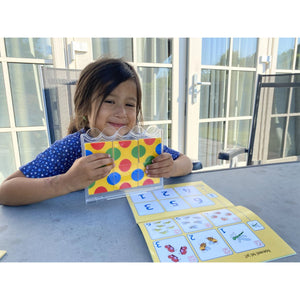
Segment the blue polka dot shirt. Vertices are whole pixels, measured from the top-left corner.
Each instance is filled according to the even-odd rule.
[[[38,155],[34,160],[20,167],[20,171],[27,177],[32,178],[41,178],[54,176],[65,173],[70,169],[76,159],[80,158],[82,156],[80,136],[85,130],[81,130],[77,132],[69,135],[60,140],[59,140],[54,143],[48,148],[43,152]],[[174,161],[179,157],[180,153],[164,145],[163,151],[171,154]]]

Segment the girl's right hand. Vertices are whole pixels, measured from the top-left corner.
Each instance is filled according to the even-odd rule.
[[[75,161],[70,169],[63,175],[64,177],[65,183],[68,188],[70,192],[75,191],[86,188],[90,185],[95,181],[105,177],[110,173],[114,166],[114,162],[110,155],[105,153],[95,153],[88,156],[81,157]]]

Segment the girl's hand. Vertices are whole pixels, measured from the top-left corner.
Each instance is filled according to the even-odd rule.
[[[82,157],[76,160],[73,164],[71,168],[65,174],[61,175],[64,176],[65,183],[68,188],[70,192],[86,188],[95,181],[105,177],[108,175],[114,166],[114,162],[110,155],[103,153],[95,153],[88,156]]]
[[[161,177],[168,178],[172,176],[174,176],[174,170],[175,166],[174,161],[171,154],[167,153],[162,153],[162,154],[153,159],[152,164],[146,166],[146,174],[150,177]]]

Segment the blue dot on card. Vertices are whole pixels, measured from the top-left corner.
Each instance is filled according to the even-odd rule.
[[[115,172],[111,173],[107,178],[107,182],[111,185],[114,185],[120,182],[121,178],[121,175],[119,173]]]
[[[86,150],[86,156],[93,154],[94,153],[89,150]]]
[[[161,143],[157,145],[155,149],[156,152],[159,156],[162,152],[162,151]]]
[[[144,176],[144,171],[141,169],[137,169],[133,171],[131,175],[131,176],[134,181],[138,181],[142,179]]]

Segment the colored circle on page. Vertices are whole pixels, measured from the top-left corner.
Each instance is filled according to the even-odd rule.
[[[162,152],[162,147],[161,143],[157,145],[155,149],[156,152],[159,156]]]
[[[107,178],[107,182],[111,185],[114,185],[120,182],[121,178],[121,175],[119,173],[115,172],[111,173]]]
[[[137,146],[133,148],[131,153],[133,157],[137,158],[142,157],[145,155],[146,151],[145,147],[141,145],[140,145],[138,146]]]
[[[123,148],[127,148],[131,145],[131,141],[130,140],[128,141],[119,141],[119,145]]]
[[[85,150],[86,156],[88,156],[92,154],[93,154],[93,152],[89,150]]]
[[[121,184],[120,189],[122,189],[131,188],[131,184],[127,182],[125,182]]]
[[[132,179],[135,181],[140,181],[144,176],[144,171],[141,169],[137,169],[133,171],[131,175]]]
[[[94,194],[102,193],[107,192],[107,190],[104,186],[100,186],[95,190]]]
[[[100,150],[104,147],[105,143],[103,142],[98,142],[96,143],[92,143],[90,144],[92,148],[96,150]]]
[[[132,164],[130,160],[128,159],[123,159],[119,164],[119,168],[122,172],[126,172],[127,171],[131,168],[131,164]]]
[[[150,145],[154,144],[154,143],[156,139],[154,138],[147,138],[149,139],[144,139],[144,141],[146,145]]]
[[[151,179],[150,178],[146,179],[143,183],[143,185],[149,185],[154,184],[154,181]]]
[[[147,165],[150,165],[155,157],[153,156],[148,156],[143,164],[146,168]]]

